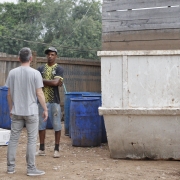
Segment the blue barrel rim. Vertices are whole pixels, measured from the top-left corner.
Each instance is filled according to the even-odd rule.
[[[81,95],[84,97],[101,97],[101,95],[95,94],[91,94],[87,95]]]
[[[3,90],[8,90],[8,87],[6,86],[0,86],[0,89]]]
[[[96,100],[100,100],[100,98],[96,97],[77,97],[73,98],[70,98],[71,101],[89,101]]]
[[[90,93],[88,92],[68,92],[64,94],[67,95],[83,95],[85,93]]]

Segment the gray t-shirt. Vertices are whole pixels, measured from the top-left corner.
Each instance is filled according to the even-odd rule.
[[[36,89],[43,87],[43,81],[40,72],[28,66],[20,66],[10,71],[5,85],[6,86],[9,88],[10,88],[11,97],[13,102],[13,105],[11,113],[15,115],[26,116],[35,115],[33,114],[38,114],[37,98],[36,93]]]

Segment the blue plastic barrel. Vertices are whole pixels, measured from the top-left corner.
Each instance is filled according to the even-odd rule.
[[[101,129],[101,119],[98,113],[98,108],[100,104],[99,98],[91,97],[80,97],[78,98],[71,98],[70,111],[70,115],[71,133],[71,137],[72,145],[75,146],[84,147],[99,146],[101,143],[102,130]]]
[[[101,118],[102,134],[102,138],[101,141],[102,143],[106,143],[107,141],[107,137],[105,125],[103,116],[100,116]],[[88,95],[83,95],[83,97],[99,97],[100,103],[101,106],[102,104],[101,94],[99,93],[91,93]]]
[[[65,134],[66,136],[70,136],[70,124],[69,126],[70,122],[70,106],[71,100],[69,99],[76,97],[82,97],[83,94],[89,94],[89,92],[67,92],[69,93],[65,93],[64,108],[64,124]]]
[[[11,129],[11,121],[9,109],[7,98],[8,88],[4,86],[0,87],[0,128],[9,129]]]

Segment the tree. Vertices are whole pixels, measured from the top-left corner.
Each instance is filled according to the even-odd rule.
[[[78,6],[77,6],[73,9],[73,13],[72,16],[74,20],[75,24],[75,31],[74,35],[71,40],[75,46],[81,48],[83,52],[84,53],[79,53],[75,56],[79,57],[83,57],[87,58],[96,59],[97,57],[96,52],[97,54],[97,50],[101,48],[101,28],[102,24],[101,17],[100,6],[101,6],[100,2],[92,1],[91,2],[84,0],[80,0]]]
[[[66,37],[71,33],[72,25],[73,24],[72,19],[72,9],[74,5],[75,4],[73,0],[60,0],[58,1],[54,0],[43,0],[44,12],[42,15],[42,22],[44,27],[44,31],[41,35],[43,43],[50,44],[53,46],[59,47],[59,46],[61,43],[61,37],[65,38]],[[42,54],[43,56],[43,51],[38,49],[38,54]]]
[[[97,59],[97,50],[101,48],[101,17],[100,6],[101,6],[100,2],[93,1],[89,2],[85,0],[80,0],[77,4],[77,1],[67,0],[55,1],[51,0],[51,6],[48,6],[49,1],[45,1],[46,3],[46,7],[50,7],[45,11],[49,14],[48,18],[45,18],[45,28],[47,30],[44,36],[44,42],[49,43],[57,47],[58,51],[60,52],[60,56],[73,57],[90,58]]]
[[[19,3],[24,2],[28,3],[27,2],[27,0],[19,0]]]
[[[28,40],[29,41],[37,41],[40,35],[43,28],[41,21],[41,12],[43,11],[41,3],[26,3],[22,2],[17,4],[9,3],[0,4],[0,25],[1,23],[0,30],[0,51],[5,52],[9,54],[17,54],[17,53],[21,47],[26,46],[36,47],[37,45],[33,43],[29,44]]]
[[[101,13],[100,11],[101,3],[94,0],[90,1],[84,0],[41,0],[40,2],[36,1],[34,2],[31,0],[19,0],[19,4],[8,3],[0,4],[0,51],[5,52],[9,54],[16,54],[22,46],[27,46],[36,51],[38,56],[44,56],[44,51],[47,46],[55,46],[58,50],[60,56],[88,58],[97,59],[97,52],[101,47]]]

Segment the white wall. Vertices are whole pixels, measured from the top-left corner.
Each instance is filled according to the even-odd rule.
[[[101,71],[102,103],[102,107],[99,108],[99,114],[104,116],[105,124],[110,152],[110,156],[113,158],[124,158],[141,159],[145,158],[156,159],[180,159],[180,130],[180,51],[118,51],[112,52],[105,51],[98,54],[101,56]]]
[[[102,106],[109,108],[169,108],[180,107],[180,56],[176,55],[162,55],[157,54],[153,55],[132,55],[128,56],[126,55],[106,57],[101,57],[102,92]]]

